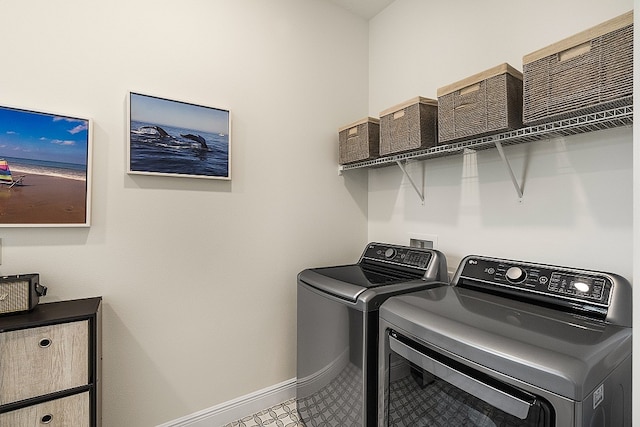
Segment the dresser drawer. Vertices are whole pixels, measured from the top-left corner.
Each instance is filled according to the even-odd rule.
[[[0,414],[0,426],[18,426],[67,427],[88,427],[90,423],[89,391],[80,394],[53,400],[5,413]]]
[[[0,333],[0,405],[18,401],[80,386],[87,385],[89,381],[89,325],[87,320]],[[14,425],[1,423],[0,425]]]

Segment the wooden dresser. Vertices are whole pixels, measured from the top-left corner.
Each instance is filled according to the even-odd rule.
[[[87,427],[101,427],[101,297],[91,298],[39,304],[31,312],[0,316],[0,426]]]

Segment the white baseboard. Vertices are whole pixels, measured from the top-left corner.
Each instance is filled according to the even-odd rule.
[[[283,382],[215,406],[157,426],[158,427],[220,427],[244,417],[261,411],[296,397],[296,379],[294,378]]]

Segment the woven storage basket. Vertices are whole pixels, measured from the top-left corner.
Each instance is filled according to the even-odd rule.
[[[437,141],[437,115],[438,108],[436,100],[421,97],[417,97],[383,111],[380,114],[380,156],[434,147]]]
[[[523,120],[525,124],[533,124],[586,114],[632,103],[633,81],[633,13],[632,11],[523,57],[524,83],[524,99]]]
[[[373,159],[379,157],[379,120],[371,117],[368,117],[339,129],[339,164],[345,164]]]
[[[464,138],[489,134],[518,128],[522,126],[522,73],[507,64],[503,63],[497,66],[457,82],[438,89],[438,135],[440,144]]]

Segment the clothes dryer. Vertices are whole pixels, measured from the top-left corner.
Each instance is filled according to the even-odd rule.
[[[392,297],[382,304],[380,311],[380,359],[379,426],[407,427],[420,426],[534,427],[614,427],[631,426],[631,349],[632,341],[631,284],[617,274],[479,256],[467,256],[460,265],[450,285]]]

